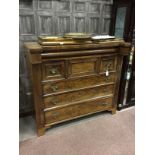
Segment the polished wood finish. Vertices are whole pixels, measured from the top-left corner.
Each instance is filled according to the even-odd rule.
[[[112,106],[112,97],[110,98],[102,99],[102,98],[97,100],[93,100],[76,104],[65,107],[54,109],[45,112],[45,120],[46,124],[54,123],[58,121],[61,121],[67,119],[71,119],[75,117],[90,113],[93,113],[99,111],[103,111],[104,109],[109,107]]]
[[[109,83],[113,83],[115,82],[116,72],[110,72],[108,77],[107,75],[106,77],[105,73],[99,75],[95,75],[79,77],[68,77],[69,80],[64,79],[66,80],[50,81],[44,82],[42,83],[43,87],[43,93],[44,95],[53,93],[62,92],[63,92],[85,88],[89,87],[93,85],[99,85]]]
[[[102,86],[99,86],[84,88],[77,90],[73,91],[69,91],[65,93],[59,93],[58,95],[56,94],[44,97],[44,101],[45,107],[46,108],[53,106],[57,106],[67,104],[69,104],[73,102],[82,101],[90,98],[94,98],[107,95],[109,94],[113,94],[114,85],[110,85],[104,86],[100,85]]]
[[[97,58],[93,57],[91,58],[85,58],[73,59],[69,60],[69,76],[75,76],[84,75],[88,75],[95,74],[97,71]]]
[[[59,79],[63,79],[64,77],[64,61],[51,61],[53,62],[43,63],[42,67],[43,73],[42,71],[43,75],[41,76],[43,76],[43,80],[47,80],[51,79],[52,80]]]
[[[111,56],[107,58],[102,57],[104,58],[101,58],[101,63],[100,70],[101,72],[105,72],[106,70],[111,71],[116,71],[117,62],[117,58],[113,56]]]
[[[122,40],[115,40],[113,41],[108,41],[97,43],[92,42],[91,44],[75,45],[71,45],[47,46],[41,46],[36,42],[29,43],[25,43],[25,49],[26,55],[30,70],[30,74],[32,79],[34,100],[35,103],[36,119],[38,134],[38,136],[43,135],[46,129],[55,124],[84,116],[101,111],[111,111],[114,115],[116,112],[117,102],[119,83],[123,57],[128,54],[131,45],[127,43]]]

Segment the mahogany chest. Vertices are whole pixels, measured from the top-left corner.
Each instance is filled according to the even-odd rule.
[[[55,124],[80,117],[99,112],[107,110],[112,112],[113,115],[116,112],[118,92],[123,56],[129,53],[130,49],[130,44],[123,41],[115,40],[113,41],[107,41],[98,43],[94,43],[75,45],[67,45],[43,46],[36,42],[29,42],[25,43],[25,52],[28,66],[30,71],[30,75],[32,83],[36,117],[37,131],[39,137],[44,134],[46,129],[50,127]]]

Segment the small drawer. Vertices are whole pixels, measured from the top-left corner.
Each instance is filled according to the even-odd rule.
[[[106,76],[105,74],[97,76],[83,77],[74,79],[70,79],[63,81],[56,82],[52,82],[44,83],[43,86],[43,93],[44,95],[52,93],[67,91],[78,89],[89,87],[95,85],[93,86],[97,85],[104,84],[112,82],[115,82],[115,73],[109,73],[109,76]]]
[[[105,110],[107,108],[112,106],[112,102],[113,98],[112,97],[110,98],[101,98],[97,100],[93,100],[88,102],[85,102],[73,105],[70,105],[66,107],[60,108],[55,109],[48,111],[45,112],[45,118],[46,124],[53,123],[65,120],[74,118],[80,116],[90,114],[99,111]]]
[[[101,62],[100,71],[102,73],[108,71],[116,71],[117,61],[117,57],[115,56],[111,56],[113,57],[105,57],[101,58]]]
[[[48,80],[52,79],[50,80],[54,79],[52,80],[59,79],[63,79],[65,76],[65,62],[63,61],[54,61],[47,63],[43,63],[42,68],[43,76],[43,80]]]
[[[112,85],[102,86],[102,85],[100,86],[88,88],[80,90],[74,91],[63,93],[56,95],[52,95],[44,97],[44,102],[45,108],[49,108],[54,106],[58,106],[66,104],[69,104],[77,102],[84,100],[86,100],[98,97],[102,97],[108,95],[112,95],[114,91],[114,84],[110,84]]]
[[[69,77],[73,77],[78,76],[88,75],[97,74],[97,68],[98,58],[92,57],[86,58],[88,57],[84,58],[80,57],[82,58],[73,58],[69,59]]]

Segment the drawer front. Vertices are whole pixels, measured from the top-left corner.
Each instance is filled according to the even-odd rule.
[[[110,71],[116,71],[117,63],[117,57],[116,56],[112,56],[110,57],[102,57],[101,59],[100,72],[103,73],[101,72],[106,72],[107,70]]]
[[[100,86],[92,88],[85,89],[77,91],[69,92],[57,95],[53,95],[46,97],[44,97],[44,100],[45,108],[49,108],[49,107],[62,105],[66,104],[70,104],[74,102],[82,101],[83,100],[87,100],[92,98],[101,97],[106,95],[113,94],[114,89],[114,85],[112,84],[110,85],[104,86]]]
[[[110,73],[109,76],[106,76],[105,74],[97,76],[86,77],[82,77],[77,79],[71,79],[59,82],[51,82],[43,84],[43,94],[47,94],[59,92],[67,91],[83,88],[89,87],[95,85],[93,86],[97,85],[104,84],[112,82],[115,82],[115,73]]]
[[[71,77],[85,75],[96,74],[97,72],[97,66],[98,58],[91,57],[89,58],[81,58],[83,57],[79,58],[71,59],[69,61],[69,76]]]
[[[52,61],[48,63],[43,63],[42,67],[43,75],[43,80],[50,80],[63,79],[65,76],[65,61]]]
[[[112,99],[114,98],[107,98],[105,99],[100,99],[78,104],[72,105],[62,108],[55,109],[45,112],[45,118],[46,124],[51,123],[52,123],[65,120],[68,119],[72,119],[72,118],[87,114],[92,113],[99,111],[106,110],[104,109],[112,106]]]

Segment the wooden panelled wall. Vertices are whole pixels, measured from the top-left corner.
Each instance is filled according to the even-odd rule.
[[[19,68],[20,70],[20,80],[19,78],[20,86],[20,94],[19,98],[20,108],[20,113],[23,113],[33,111],[32,94],[31,86],[29,84],[29,79],[25,60],[23,52],[23,42],[28,41],[33,41],[37,40],[37,36],[42,35],[61,35],[67,32],[83,32],[99,34],[108,34],[110,25],[111,17],[110,15],[111,11],[111,6],[113,2],[112,0],[19,0],[19,11],[20,39],[20,64]]]

